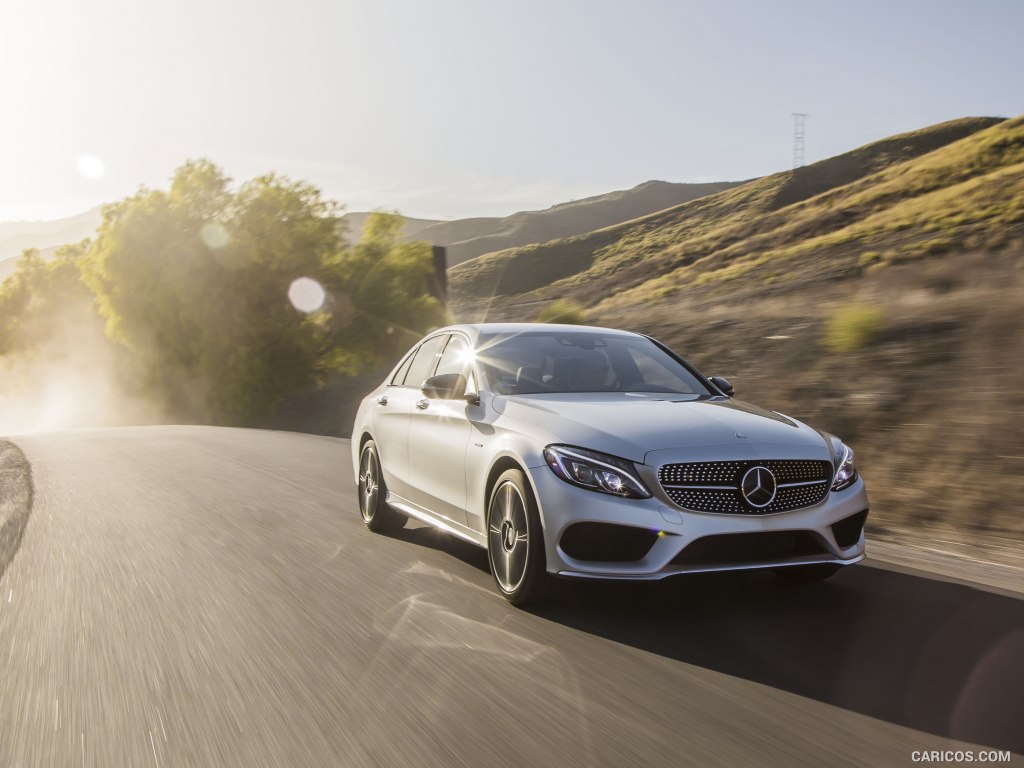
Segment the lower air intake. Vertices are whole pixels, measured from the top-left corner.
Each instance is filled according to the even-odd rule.
[[[584,561],[611,562],[628,562],[640,560],[648,553],[657,538],[657,533],[648,529],[604,523],[583,522],[573,524],[564,532],[560,541],[560,547],[565,554],[574,559]]]
[[[860,539],[869,510],[864,510],[831,525],[833,534],[839,546],[845,549],[856,545]]]
[[[700,538],[694,541],[672,560],[673,565],[739,565],[801,557],[829,554],[824,542],[813,531],[774,531],[746,533],[713,535]]]

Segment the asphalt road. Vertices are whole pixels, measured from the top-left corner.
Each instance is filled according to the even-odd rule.
[[[163,426],[14,437],[31,463],[35,498],[18,550],[0,579],[0,766],[456,766],[911,765],[911,751],[987,747],[1024,752],[1024,601],[1013,595],[865,564],[848,569],[826,584],[792,587],[767,575],[687,578],[670,586],[563,585],[555,603],[531,613],[510,607],[494,593],[483,553],[418,526],[388,538],[368,533],[358,520],[347,441],[286,433]]]

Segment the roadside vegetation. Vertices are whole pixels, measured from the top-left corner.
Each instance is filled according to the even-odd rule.
[[[568,300],[555,300],[546,306],[538,313],[536,318],[537,322],[570,324],[579,325],[585,324],[587,320],[584,308],[575,302]]]
[[[881,307],[850,304],[840,307],[827,317],[824,338],[824,343],[828,350],[834,353],[845,354],[858,352],[877,339],[885,327],[885,317]]]

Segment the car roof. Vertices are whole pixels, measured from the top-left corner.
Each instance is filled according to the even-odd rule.
[[[441,328],[436,332],[462,331],[471,337],[474,341],[482,335],[513,335],[534,332],[544,332],[599,333],[607,335],[637,336],[633,332],[603,327],[568,324],[540,323],[469,323],[465,324],[456,324]]]

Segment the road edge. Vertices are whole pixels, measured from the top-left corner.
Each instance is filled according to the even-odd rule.
[[[0,439],[0,578],[2,578],[8,566],[18,551],[33,506],[34,488],[30,463],[18,446],[7,440]]]
[[[877,541],[869,538],[867,544],[867,555],[864,565],[962,585],[1020,599],[1024,596],[1024,570],[1018,566],[988,561],[975,557],[944,551],[932,549],[919,543],[896,543],[885,540]]]

